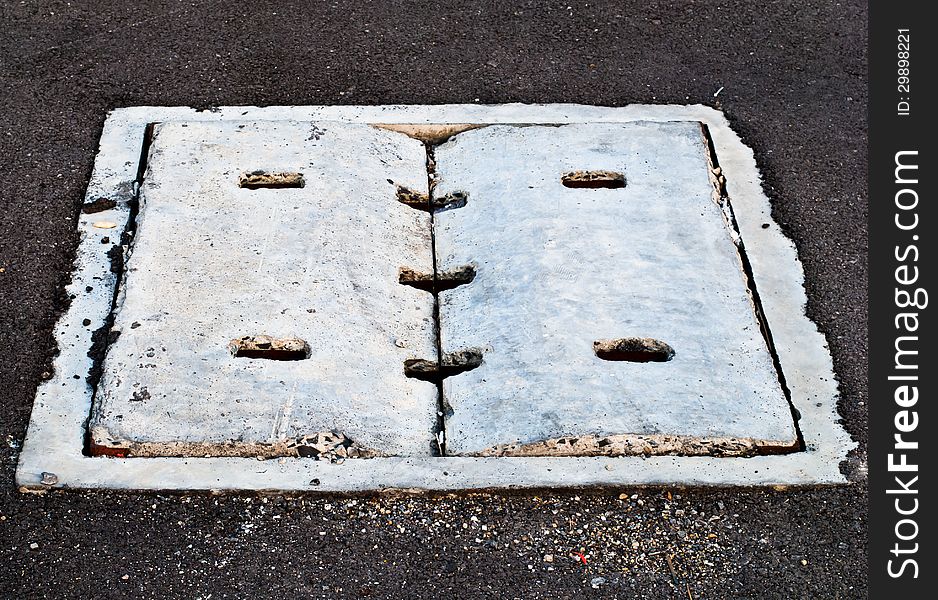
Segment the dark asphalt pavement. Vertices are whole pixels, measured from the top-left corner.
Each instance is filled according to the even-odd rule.
[[[172,496],[72,492],[30,497],[15,490],[12,477],[35,390],[55,351],[51,328],[67,300],[63,294],[77,240],[74,225],[107,109],[131,105],[239,105],[432,103],[456,102],[701,103],[721,108],[758,157],[778,220],[797,244],[806,275],[810,314],[829,340],[842,390],[841,411],[850,432],[865,446],[867,388],[866,5],[859,2],[753,1],[595,2],[202,2],[191,0],[52,2],[8,0],[0,4],[0,173],[0,385],[0,598],[243,598],[247,597],[420,598],[861,598],[866,596],[866,482],[858,459],[844,466],[856,485],[816,490],[670,490],[582,493],[341,499]]]

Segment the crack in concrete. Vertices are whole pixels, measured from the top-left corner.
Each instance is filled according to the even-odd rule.
[[[155,123],[148,123],[145,127],[132,194],[127,202],[129,209],[126,225],[117,244],[113,245],[108,254],[111,259],[111,270],[114,274],[115,283],[109,311],[104,324],[92,336],[94,342],[87,355],[93,360],[86,379],[91,391],[91,403],[82,428],[84,435],[82,453],[87,456],[104,455],[121,456],[122,448],[110,448],[93,443],[89,425],[96,406],[96,399],[108,349],[117,339],[121,332],[112,330],[126,272],[126,264],[129,257],[139,209],[139,202],[154,134]],[[100,198],[94,204],[110,204],[113,200]],[[99,211],[96,206],[91,212]]]

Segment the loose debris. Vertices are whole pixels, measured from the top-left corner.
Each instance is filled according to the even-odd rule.
[[[347,458],[369,458],[377,455],[374,451],[360,446],[340,432],[334,431],[330,432],[323,432],[301,437],[288,444],[288,448],[294,449],[297,456],[312,458],[319,460],[327,460],[334,463],[341,463]]]

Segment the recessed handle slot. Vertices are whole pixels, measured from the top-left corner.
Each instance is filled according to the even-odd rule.
[[[435,278],[432,273],[421,273],[403,266],[399,271],[399,282],[403,285],[407,285],[427,292],[436,293],[458,287],[472,282],[476,274],[475,266],[471,265],[466,265],[458,268],[440,272]]]
[[[229,342],[228,347],[234,357],[286,361],[303,360],[310,357],[310,346],[304,340],[297,338],[276,338],[264,335],[239,337]]]
[[[564,186],[569,188],[606,189],[617,189],[626,187],[626,180],[624,174],[614,171],[598,170],[596,171],[575,171],[566,173],[561,177],[561,181]]]
[[[239,187],[247,189],[270,189],[301,188],[305,186],[305,180],[302,173],[294,172],[270,172],[262,170],[257,171],[242,173],[239,178]]]
[[[614,361],[641,362],[663,362],[670,361],[675,353],[674,349],[663,341],[651,338],[628,337],[619,339],[605,340],[598,340],[593,343],[593,348],[596,356],[603,360]]]

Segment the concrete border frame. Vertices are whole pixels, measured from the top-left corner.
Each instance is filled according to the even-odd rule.
[[[702,105],[634,105],[607,107],[566,104],[461,105],[226,107],[201,110],[185,107],[133,107],[111,110],[104,125],[85,204],[104,198],[115,201],[113,208],[79,217],[80,240],[67,293],[73,299],[54,329],[59,349],[52,377],[39,385],[15,477],[21,491],[39,492],[60,488],[182,491],[186,490],[351,493],[387,490],[444,491],[484,489],[615,487],[659,485],[700,486],[793,486],[848,484],[839,467],[856,444],[842,427],[837,410],[838,388],[826,340],[806,314],[802,269],[795,246],[772,220],[770,202],[763,192],[754,154],[731,129],[722,112]],[[109,246],[88,233],[97,221],[115,222],[111,236],[117,241],[128,223],[148,124],[160,121],[272,120],[353,122],[380,125],[430,125],[456,131],[478,125],[653,121],[697,121],[707,126],[725,180],[725,193],[729,197],[787,386],[805,445],[803,452],[750,457],[651,456],[602,457],[382,458],[347,460],[340,464],[303,458],[138,458],[92,457],[84,454],[86,424],[94,391],[85,379],[90,367],[91,332],[107,322],[118,280],[110,269]]]

